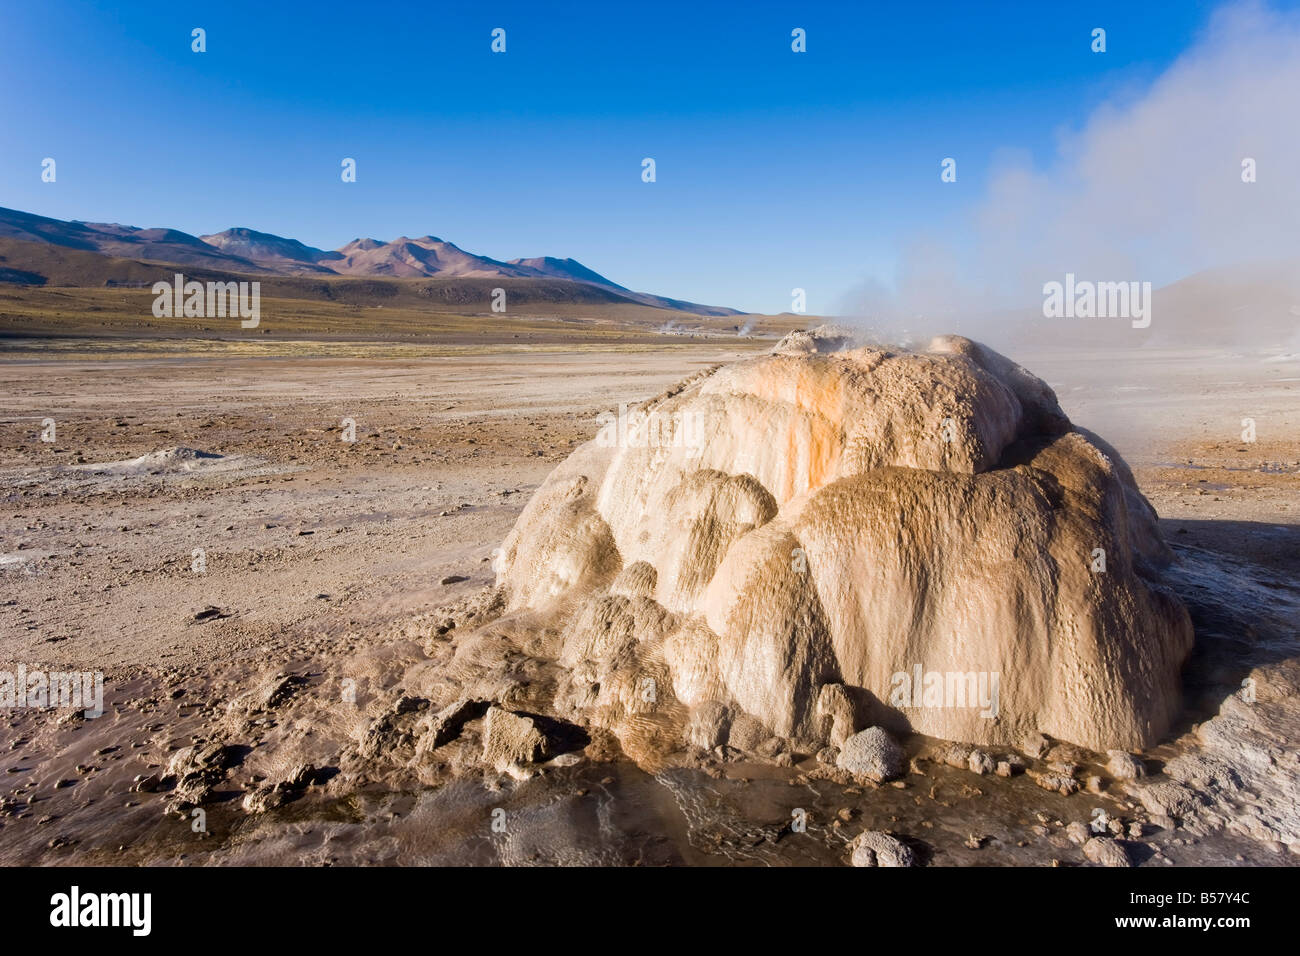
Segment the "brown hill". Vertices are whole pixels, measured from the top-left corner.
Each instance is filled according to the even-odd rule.
[[[628,301],[656,308],[720,317],[743,314],[738,311],[628,290],[572,259],[541,257],[505,262],[466,252],[453,244],[432,236],[391,240],[357,239],[336,251],[323,251],[294,240],[242,227],[200,237],[169,229],[144,229],[116,224],[65,221],[0,207],[0,240],[17,240],[112,257],[185,266],[188,273],[200,268],[240,274],[329,275],[408,279],[420,278],[453,279],[470,278],[545,279],[597,287],[615,295],[614,301]],[[73,258],[53,256],[43,264],[37,252],[14,252],[33,268],[0,264],[0,281],[33,284],[97,285],[96,277],[110,271],[114,280],[132,271]],[[80,277],[73,273],[78,263],[87,271]],[[574,290],[568,295],[580,298],[585,294]]]

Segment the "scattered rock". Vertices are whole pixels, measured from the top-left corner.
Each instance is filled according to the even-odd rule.
[[[582,754],[574,752],[569,752],[558,755],[548,762],[550,766],[559,767],[571,767],[580,764],[584,758]],[[581,791],[581,795],[585,795],[585,791]]]
[[[260,814],[279,807],[300,795],[302,791],[312,783],[317,773],[316,768],[310,764],[298,764],[283,779],[274,783],[263,783],[245,795],[242,802],[243,810],[253,814]]]
[[[182,748],[174,753],[167,766],[166,775],[182,779],[193,774],[221,773],[234,763],[235,755],[233,749],[217,742],[207,741]]]
[[[458,699],[429,718],[425,729],[420,739],[420,752],[425,753],[442,746],[459,736],[465,723],[483,716],[489,707],[489,702],[484,700],[464,697]]]
[[[852,865],[856,867],[911,867],[916,865],[915,855],[911,848],[888,833],[877,831],[865,831],[857,836],[850,844]]]
[[[734,718],[730,725],[727,744],[731,747],[747,753],[752,752],[772,735],[763,724],[751,715],[741,713]]]
[[[1050,740],[1037,731],[1028,733],[1022,740],[1020,748],[1023,753],[1032,758],[1039,759],[1045,755],[1050,747]]]
[[[948,766],[960,769],[969,769],[969,761],[974,748],[964,744],[953,743],[948,746],[943,755],[942,759]]]
[[[1109,760],[1107,764],[1107,770],[1115,780],[1134,780],[1145,776],[1146,772],[1144,764],[1132,755],[1122,750],[1112,750],[1108,752]]]
[[[984,751],[977,749],[971,752],[968,759],[968,768],[971,772],[982,775],[995,771],[995,763],[991,755]]]
[[[415,736],[412,730],[413,721],[409,719],[410,715],[425,709],[430,705],[426,699],[400,694],[383,714],[371,721],[363,736],[358,749],[361,756],[371,760],[381,755],[391,756],[405,748],[414,746]]]
[[[166,806],[166,813],[177,813],[191,806],[197,806],[204,803],[212,796],[212,789],[226,774],[226,769],[235,763],[234,749],[213,741],[200,741],[189,747],[183,747],[173,754],[167,766],[163,781],[172,780],[175,784]]]
[[[1108,867],[1130,867],[1132,864],[1123,846],[1109,837],[1093,837],[1083,844],[1083,852],[1087,859],[1097,865]]]
[[[494,704],[487,708],[485,721],[483,759],[498,771],[508,771],[521,765],[539,762],[549,757],[548,739],[531,716],[506,710]]]
[[[905,766],[903,750],[883,728],[873,727],[846,738],[837,760],[836,766],[856,776],[864,777],[878,783],[901,776]]]
[[[1067,743],[1057,743],[1050,748],[1044,759],[1050,764],[1056,764],[1062,766],[1086,764],[1088,757],[1087,753],[1075,745]]]
[[[163,784],[159,774],[151,774],[149,775],[136,775],[130,788],[130,792],[144,792],[153,793],[162,789]]]
[[[1030,773],[1031,777],[1040,788],[1051,791],[1055,791],[1065,796],[1071,795],[1079,790],[1079,782],[1070,777],[1050,772]]]
[[[425,709],[429,706],[429,701],[423,698],[403,694],[398,696],[391,706],[390,713],[394,716],[401,716]]]

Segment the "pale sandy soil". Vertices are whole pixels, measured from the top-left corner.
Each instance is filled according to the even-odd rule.
[[[369,713],[398,694],[405,669],[439,659],[440,645],[464,630],[493,578],[489,560],[530,494],[555,464],[596,432],[595,415],[652,396],[694,371],[745,353],[713,342],[667,352],[494,353],[409,359],[191,358],[0,363],[0,665],[104,671],[107,715],[87,722],[53,710],[0,713],[0,862],[468,863],[472,862],[735,863],[844,862],[844,839],[868,825],[904,834],[934,864],[1079,863],[1084,858],[1062,829],[1102,805],[1112,816],[1144,819],[1123,789],[1064,797],[1037,789],[1024,776],[1002,781],[923,762],[903,786],[862,793],[793,768],[683,761],[643,770],[598,740],[584,759],[522,783],[457,772],[460,751],[477,744],[471,731],[428,779],[413,783],[339,770],[330,716],[310,709],[231,722],[226,703],[279,671],[302,676],[298,697],[335,695],[340,668],[366,666],[359,705]],[[1107,438],[1127,458],[1185,564],[1177,583],[1193,605],[1200,644],[1188,671],[1189,735],[1255,667],[1269,668],[1281,693],[1274,737],[1293,750],[1295,640],[1300,616],[1300,360],[1270,361],[1268,353],[1132,352],[1013,355],[1054,387],[1071,418]],[[164,794],[128,792],[135,775],[161,772],[175,750],[219,729],[241,754],[197,834],[190,819],[163,815]],[[1283,825],[1152,828],[1130,851],[1141,863],[1288,863]],[[305,797],[260,817],[239,810],[239,797],[253,777],[282,775],[291,750],[327,770]],[[178,446],[224,457],[116,465]],[[1187,736],[1150,755],[1153,768],[1193,746]],[[793,806],[809,811],[810,831],[795,838],[787,824]],[[511,827],[492,832],[489,813],[507,807]],[[55,443],[37,440],[46,417],[58,423]],[[356,420],[356,443],[339,440],[344,418]],[[1242,418],[1254,418],[1257,441],[1241,441]],[[451,638],[435,630],[448,615],[459,622]],[[191,569],[195,548],[205,551],[206,572]]]

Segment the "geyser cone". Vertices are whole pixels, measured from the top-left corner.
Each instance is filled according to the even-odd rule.
[[[1166,733],[1179,710],[1179,671],[1193,641],[1188,613],[1158,582],[1169,553],[1127,467],[1107,444],[1070,424],[1047,385],[1007,359],[969,340],[947,336],[920,353],[866,348],[822,352],[825,341],[805,335],[781,344],[771,355],[730,365],[687,381],[576,451],[537,491],[505,542],[498,576],[511,608],[549,619],[564,636],[557,657],[571,671],[563,701],[621,734],[672,715],[685,737],[706,747],[738,736],[781,739],[813,749],[873,723],[971,743],[1014,744],[1032,730],[1098,750],[1147,746]]]

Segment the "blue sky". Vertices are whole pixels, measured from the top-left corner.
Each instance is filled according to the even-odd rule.
[[[967,240],[963,220],[983,201],[993,163],[1008,153],[1049,164],[1062,136],[1109,100],[1139,95],[1192,43],[1215,5],[1207,3],[1080,3],[770,4],[414,4],[400,15],[387,4],[3,2],[0,27],[0,204],[56,217],[178,228],[199,235],[239,224],[333,249],[358,236],[434,235],[492,257],[569,255],[628,287],[756,311],[788,310],[793,286],[807,288],[809,311],[828,311],[858,282],[891,282],[901,251],[918,231],[941,232],[956,246]],[[938,163],[957,157],[958,183],[941,184]],[[341,158],[357,158],[358,182],[340,182]],[[190,29],[206,28],[208,52],[190,52]],[[507,53],[490,53],[490,30],[507,29]],[[808,53],[790,52],[792,28],[807,29]],[[40,161],[57,159],[58,182],[40,182]],[[1107,53],[1091,53],[1090,32],[1107,29]],[[641,159],[656,159],[657,183],[641,182]]]

